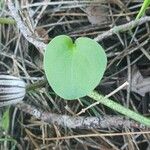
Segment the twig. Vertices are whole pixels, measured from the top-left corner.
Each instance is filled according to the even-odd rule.
[[[37,2],[33,4],[30,4],[20,7],[23,8],[35,7],[42,6],[46,6],[51,5],[49,6],[58,5],[68,5],[72,4],[73,5],[82,4],[86,4],[95,3],[96,4],[97,3],[98,5],[99,1],[98,2],[84,1],[74,1],[70,0],[72,1],[64,1],[50,2]],[[101,2],[105,2],[105,0],[101,0]]]
[[[129,21],[131,22],[122,25],[116,26],[107,31],[102,34],[99,35],[95,38],[93,39],[96,41],[100,41],[113,35],[114,34],[116,34],[120,32],[124,32],[130,30],[128,29],[132,29],[132,28],[142,24],[146,22],[150,21],[150,17],[146,17],[148,16],[144,17],[143,17],[137,20]]]
[[[12,16],[16,22],[18,27],[25,38],[36,47],[41,51],[39,52],[43,54],[44,50],[45,50],[46,44],[45,44],[42,42],[37,40],[36,37],[33,37],[33,33],[31,33],[31,32],[23,22],[21,19],[21,17],[19,16],[17,8],[15,8],[13,2],[12,4],[12,0],[7,0],[7,4]]]
[[[140,124],[137,123],[133,121],[131,121],[122,116],[107,116],[109,115],[104,116],[94,117],[78,116],[60,115],[56,114],[41,110],[34,106],[29,105],[24,103],[21,103],[16,105],[16,107],[22,111],[31,115],[37,118],[38,119],[40,119],[45,122],[48,123],[62,126],[63,127],[74,128],[87,129],[106,128],[110,128],[114,127],[117,128],[126,127],[131,128],[136,127],[141,128]]]

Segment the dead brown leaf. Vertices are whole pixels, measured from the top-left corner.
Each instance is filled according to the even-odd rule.
[[[146,93],[150,92],[150,77],[143,77],[141,73],[137,67],[135,66],[133,66],[131,76],[131,85],[130,83],[131,88],[130,89],[131,91],[136,93],[142,96],[145,96]],[[123,82],[128,79],[126,78]]]
[[[44,28],[40,28],[36,29],[36,31],[37,33],[44,43],[48,43],[49,39],[49,36]]]
[[[89,6],[85,9],[85,11],[87,14],[88,19],[91,24],[94,25],[100,25],[107,22],[108,20],[108,9],[102,5],[97,6],[93,5]]]

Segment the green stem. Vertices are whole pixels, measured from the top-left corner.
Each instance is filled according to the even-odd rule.
[[[150,0],[144,0],[144,1],[140,10],[137,16],[136,15],[136,19],[139,19],[142,15],[143,17],[143,15],[150,4]]]
[[[12,25],[16,23],[16,21],[15,20],[10,18],[6,18],[0,17],[0,24],[12,24]]]
[[[129,117],[130,118],[131,118],[136,121],[137,121],[142,124],[147,126],[150,127],[150,119],[143,116],[127,108],[126,108],[123,106],[117,103],[110,99],[106,98],[98,93],[94,91],[92,93],[88,95],[91,98],[110,108],[124,115]]]

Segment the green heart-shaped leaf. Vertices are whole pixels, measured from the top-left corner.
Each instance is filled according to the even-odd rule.
[[[56,94],[65,99],[70,99],[70,100],[79,98],[85,96],[91,92],[99,83],[103,75],[106,68],[107,60],[106,55],[102,47],[95,41],[91,39],[84,37],[79,38],[73,43],[71,38],[65,35],[60,35],[51,40],[49,44],[47,46],[44,56],[44,67],[47,79],[49,83],[52,88],[56,93]]]

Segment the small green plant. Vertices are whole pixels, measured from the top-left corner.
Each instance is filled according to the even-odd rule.
[[[48,81],[53,89],[56,93],[56,94],[65,99],[69,99],[70,100],[79,98],[85,96],[91,92],[98,85],[100,81],[103,76],[105,69],[106,69],[107,59],[106,55],[102,47],[95,41],[91,39],[84,37],[79,38],[73,43],[72,39],[69,37],[65,35],[61,35],[56,37],[48,44],[44,59],[44,66],[46,74]]]
[[[87,95],[88,96],[106,106],[114,110],[135,120],[145,125],[150,127],[150,119],[147,118],[127,108],[126,108],[110,99],[104,97],[104,96],[93,91],[94,89],[99,83],[103,75],[106,68],[107,60],[106,55],[102,47],[95,41],[91,39],[83,37],[79,38],[73,43],[71,38],[65,35],[60,35],[51,40],[46,49],[44,56],[44,67],[47,79],[49,83],[52,88],[56,93],[56,94],[65,99],[69,100],[73,100]]]
[[[144,0],[144,1],[140,10],[136,18],[137,19],[138,19],[142,16],[143,16],[146,10],[150,4],[150,0]]]

